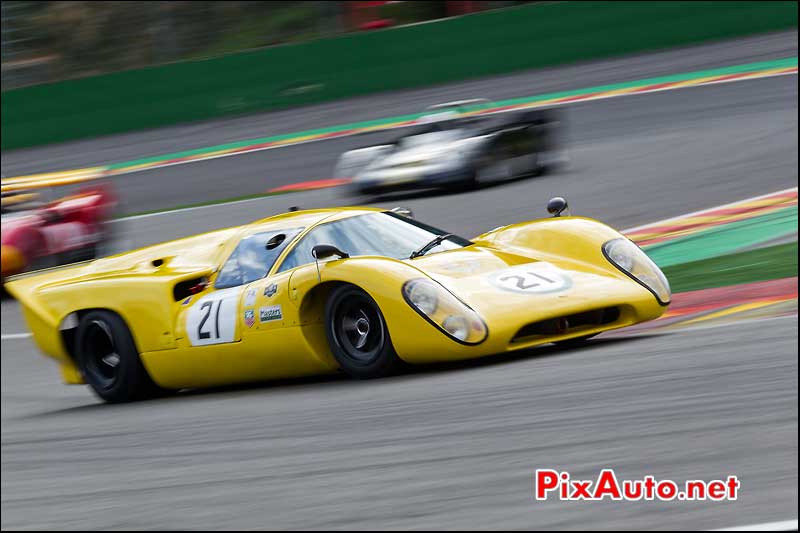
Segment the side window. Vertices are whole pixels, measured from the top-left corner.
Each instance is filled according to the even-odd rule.
[[[317,244],[332,244],[344,250],[348,250],[354,255],[365,255],[379,252],[371,247],[369,241],[376,238],[373,230],[369,224],[367,216],[358,216],[351,218],[319,225],[308,233],[289,253],[279,268],[279,272],[314,262],[312,250]]]
[[[307,234],[287,255],[280,267],[278,272],[282,272],[297,267],[314,261],[311,251],[315,245],[324,243],[320,240],[323,236],[319,230],[321,228],[316,228]]]
[[[303,228],[294,228],[292,229],[271,231],[251,235],[242,239],[223,266],[215,282],[215,288],[220,289],[238,286],[260,279],[266,275],[280,254],[297,235],[301,232]]]

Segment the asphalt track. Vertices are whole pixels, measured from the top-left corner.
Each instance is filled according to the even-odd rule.
[[[121,406],[96,405],[81,388],[57,387],[49,362],[31,356],[28,341],[4,342],[3,366],[2,491],[2,528],[65,528],[240,529],[258,528],[353,529],[412,528],[416,529],[621,528],[715,528],[791,518],[797,507],[797,325],[793,318],[650,337],[598,342],[583,350],[540,350],[534,355],[430,369],[415,374],[369,382],[329,379],[187,395],[166,400]],[[602,468],[611,466],[620,478],[717,479],[736,473],[743,486],[738,502],[563,503],[533,501],[532,478],[535,468],[567,469],[575,479],[593,479]]]
[[[620,528],[675,529],[717,528],[797,518],[797,320],[793,317],[630,338],[598,339],[584,350],[544,348],[520,356],[423,369],[411,374],[374,382],[354,382],[336,377],[181,395],[169,399],[124,406],[101,406],[84,387],[60,386],[55,366],[37,354],[29,338],[2,340],[1,493],[3,529],[69,528],[319,528],[336,529],[399,528],[440,529]],[[419,218],[467,236],[507,223],[542,216],[547,197],[560,193],[570,200],[574,213],[595,217],[622,228],[797,185],[797,76],[790,76],[586,103],[569,107],[572,166],[564,172],[458,195],[381,199],[379,205],[410,205]],[[603,467],[614,467],[620,478],[718,479],[736,473],[742,482],[742,495],[737,502],[564,503],[532,500],[532,474],[536,468],[568,469],[574,478],[593,478]],[[322,190],[121,221],[122,247],[130,247],[268,216],[294,204],[309,207],[356,201],[335,190]],[[342,147],[333,141],[262,153],[321,170]],[[128,176],[133,206],[170,197],[166,175],[153,182],[144,173]],[[15,302],[2,301],[2,334],[24,332]],[[208,180],[201,163],[174,168],[182,186]],[[247,164],[244,156],[222,160],[232,172]],[[228,181],[218,193],[245,194]]]

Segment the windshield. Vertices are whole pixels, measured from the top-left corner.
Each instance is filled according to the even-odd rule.
[[[215,282],[215,287],[219,289],[239,286],[262,278],[267,274],[280,254],[297,235],[304,229],[295,227],[294,229],[278,230],[260,233],[248,236],[242,239],[223,266]]]
[[[408,259],[412,253],[424,246],[437,236],[446,232],[391,212],[377,212],[352,217],[320,225],[308,233],[287,256],[280,268],[280,272],[306,264],[315,262],[310,250],[318,244],[330,244],[353,256],[375,255],[399,259]],[[429,251],[427,255],[434,253],[466,246],[472,242],[457,236],[451,236]]]

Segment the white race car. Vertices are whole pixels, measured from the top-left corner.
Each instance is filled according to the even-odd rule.
[[[558,122],[552,109],[522,111],[511,113],[488,113],[491,103],[484,99],[443,103],[429,107],[413,130],[392,142],[349,151],[340,156],[335,172],[336,177],[350,179],[353,193],[372,194],[405,189],[455,187],[460,189],[475,188],[487,182],[512,179],[539,173],[546,166],[558,161],[556,134]]]

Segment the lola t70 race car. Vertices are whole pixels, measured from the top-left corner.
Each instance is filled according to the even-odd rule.
[[[501,227],[468,240],[417,221],[409,213],[360,207],[289,212],[245,225],[191,237],[40,274],[23,275],[9,281],[6,288],[21,302],[27,323],[40,350],[57,360],[67,383],[88,383],[100,397],[110,402],[136,400],[166,389],[196,388],[341,371],[359,379],[392,374],[400,365],[467,359],[518,350],[553,342],[573,341],[661,316],[671,299],[670,288],[664,275],[642,250],[618,232],[600,222],[580,217],[555,217]],[[547,208],[558,216],[566,203],[556,198]]]
[[[492,109],[490,100],[474,99],[434,105],[427,108],[412,130],[393,141],[346,152],[339,159],[333,174],[338,178],[351,180],[349,187],[356,194],[373,194],[418,188],[446,188],[467,189],[535,174],[547,167],[563,161],[563,156],[557,148],[557,132],[558,122],[554,109],[516,111],[512,113],[488,114]]]

